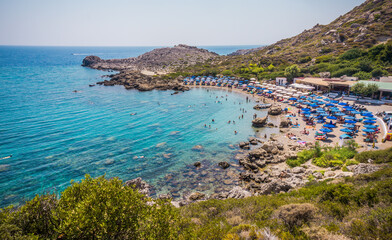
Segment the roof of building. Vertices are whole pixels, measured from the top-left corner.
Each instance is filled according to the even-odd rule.
[[[322,78],[316,78],[306,77],[308,78],[300,79],[299,80],[301,83],[310,84],[327,87],[330,85],[348,86],[349,87],[357,82],[355,81],[348,81],[340,79]]]
[[[313,84],[316,85],[328,87],[328,82],[323,81],[323,79],[321,78],[306,78],[299,80],[303,83]]]
[[[374,81],[370,81],[360,80],[359,82],[367,84],[370,83],[374,83],[378,85],[379,86],[379,90],[385,91],[392,92],[392,82],[384,82]]]

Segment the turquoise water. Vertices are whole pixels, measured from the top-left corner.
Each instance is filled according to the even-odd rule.
[[[233,149],[230,145],[255,135],[255,130],[251,126],[254,102],[246,103],[244,96],[224,90],[214,90],[196,89],[176,95],[171,95],[172,91],[162,91],[142,92],[126,90],[122,87],[87,86],[103,79],[104,72],[81,67],[80,63],[84,56],[71,53],[92,53],[105,58],[135,56],[151,49],[145,48],[92,48],[26,47],[0,47],[0,158],[12,154],[11,158],[0,160],[0,205],[16,204],[37,194],[49,191],[60,191],[69,185],[71,179],[78,180],[89,174],[95,177],[105,174],[109,177],[119,177],[126,180],[140,176],[156,186],[156,194],[170,190],[162,179],[168,179],[168,174],[189,178],[180,174],[191,169],[191,164],[196,161],[201,161],[212,170],[216,169],[216,163],[223,160],[233,161]],[[188,187],[194,187],[197,183],[193,182],[188,185],[185,181],[182,185],[174,184],[177,188],[176,192]],[[191,150],[194,145],[201,145],[205,148],[201,151]],[[237,119],[242,113],[239,108],[246,108],[244,119]],[[227,120],[234,120],[236,124],[227,124]],[[201,190],[213,191],[210,186]],[[258,111],[259,117],[266,114]],[[210,179],[211,186],[216,184]]]

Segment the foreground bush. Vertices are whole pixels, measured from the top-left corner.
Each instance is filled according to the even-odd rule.
[[[12,239],[5,236],[15,236],[47,238],[78,239],[178,239],[178,211],[168,202],[160,200],[153,202],[130,187],[124,186],[121,180],[116,178],[108,180],[103,177],[94,179],[87,175],[80,183],[74,183],[64,191],[59,199],[54,195],[37,196],[15,211],[8,209],[3,209],[0,214],[0,235],[4,239]]]

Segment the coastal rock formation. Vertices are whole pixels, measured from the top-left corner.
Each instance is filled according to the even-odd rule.
[[[137,71],[124,71],[117,74],[110,75],[110,80],[105,80],[97,83],[97,84],[107,86],[121,85],[128,89],[136,89],[140,91],[150,91],[155,89],[158,90],[165,90],[186,91],[190,88],[181,84],[182,76],[174,80],[167,79],[162,76],[158,75],[150,76]]]
[[[213,52],[209,52],[208,50],[182,44],[173,47],[159,48],[143,54],[137,57],[122,59],[112,59],[104,60],[96,56],[87,56],[84,60],[83,58],[82,66],[89,67],[95,69],[106,70],[129,71],[146,71],[154,73],[152,74],[167,73],[171,72],[180,67],[184,67],[194,65],[214,58],[220,55]]]
[[[149,196],[150,192],[150,189],[153,187],[146,182],[142,180],[143,179],[139,177],[134,179],[126,181],[125,184],[127,186],[129,186],[137,190],[142,194]]]
[[[264,117],[262,118],[257,118],[253,120],[252,121],[252,126],[255,127],[259,127],[257,128],[264,127],[266,125],[268,117]]]
[[[194,201],[201,200],[205,198],[205,194],[203,193],[197,192],[195,192],[191,194],[188,197],[188,201]]]
[[[378,171],[381,167],[382,169],[382,165],[377,165],[371,164],[361,163],[357,165],[352,165],[347,167],[348,170],[352,172],[353,172],[354,175],[364,174],[371,173]]]
[[[268,112],[269,115],[275,115],[273,116],[280,115],[282,112],[282,108],[278,106],[274,106],[270,107],[270,108]]]

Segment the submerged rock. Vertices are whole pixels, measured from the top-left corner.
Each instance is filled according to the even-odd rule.
[[[146,182],[142,180],[143,179],[139,177],[134,179],[126,181],[125,184],[127,186],[129,186],[139,191],[139,193],[143,194],[147,196],[149,196],[150,192],[150,189],[153,187]]]
[[[225,169],[231,166],[230,165],[230,164],[226,162],[219,162],[218,164],[221,168]]]

